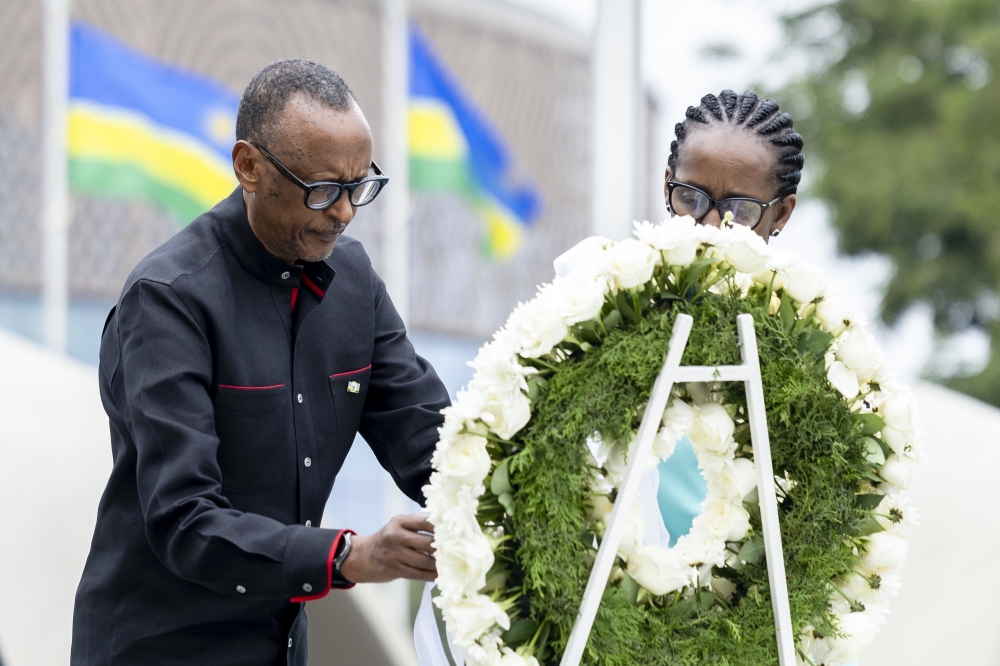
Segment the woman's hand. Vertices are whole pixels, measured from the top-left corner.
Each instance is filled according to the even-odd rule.
[[[437,576],[432,544],[433,525],[428,521],[426,514],[396,515],[383,528],[373,535],[352,537],[352,549],[340,569],[341,576],[354,583],[377,582],[386,582],[401,578],[425,581],[433,581]]]

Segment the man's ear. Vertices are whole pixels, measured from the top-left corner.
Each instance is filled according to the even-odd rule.
[[[232,156],[234,171],[237,178],[244,191],[252,193],[256,191],[260,183],[258,168],[260,164],[256,150],[246,141],[240,140],[235,143],[232,152]]]
[[[780,231],[785,227],[795,208],[797,203],[797,198],[795,194],[789,194],[777,205],[777,211],[769,229],[768,236],[775,231]]]

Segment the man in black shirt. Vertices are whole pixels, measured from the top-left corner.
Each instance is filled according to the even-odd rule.
[[[415,353],[383,284],[358,241],[341,236],[360,206],[371,202],[387,181],[372,159],[372,136],[364,116],[343,80],[328,68],[303,59],[274,63],[255,75],[240,101],[233,161],[240,188],[143,260],[130,276],[102,335],[99,378],[102,400],[110,418],[114,467],[100,506],[91,552],[75,600],[72,664],[306,664],[305,602],[356,582],[435,578],[429,523],[420,516],[398,516],[371,537],[319,527],[325,502],[358,431],[403,492],[420,503],[448,394],[431,367]]]

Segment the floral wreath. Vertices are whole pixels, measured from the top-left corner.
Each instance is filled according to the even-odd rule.
[[[861,315],[854,313],[835,287],[824,287],[821,272],[789,254],[770,248],[748,228],[699,226],[690,218],[675,218],[660,224],[636,223],[635,238],[619,242],[590,238],[559,259],[563,273],[515,311],[473,361],[474,377],[445,414],[425,496],[435,532],[438,606],[454,643],[462,647],[470,666],[557,664],[573,623],[654,377],[659,370],[674,317],[682,311],[696,318],[683,362],[710,365],[738,362],[734,315],[750,311],[757,328],[797,653],[802,664],[836,666],[853,661],[884,624],[888,600],[897,593],[915,513],[904,492],[921,457],[916,442],[920,429],[910,391],[890,373]],[[777,661],[752,454],[742,384],[727,383],[675,385],[648,467],[669,458],[680,438],[689,437],[708,489],[699,517],[673,547],[644,543],[641,511],[633,507],[584,657],[584,663],[704,663],[763,665]]]

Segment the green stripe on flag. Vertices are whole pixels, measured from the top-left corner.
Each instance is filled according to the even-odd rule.
[[[410,156],[410,185],[413,190],[436,192],[451,192],[471,195],[473,190],[470,171],[466,162],[462,160],[448,160],[423,158]]]
[[[133,200],[138,199],[147,200],[159,205],[172,214],[184,225],[210,208],[185,193],[150,177],[145,171],[131,164],[74,158],[69,160],[69,178],[71,187],[77,193],[117,199]]]

